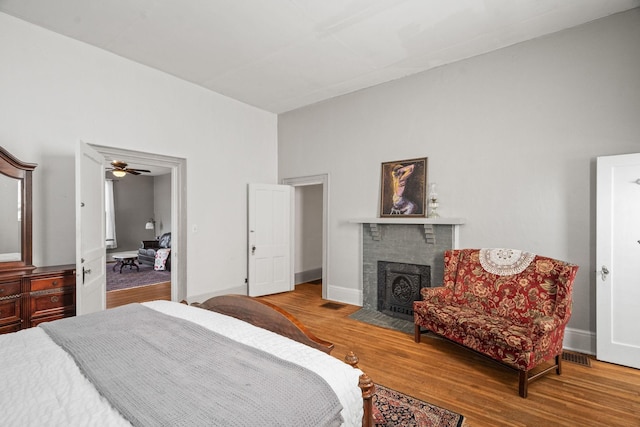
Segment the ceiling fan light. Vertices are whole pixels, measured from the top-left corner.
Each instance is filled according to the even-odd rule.
[[[125,176],[126,174],[126,172],[122,170],[113,170],[112,173],[115,176],[120,178]]]

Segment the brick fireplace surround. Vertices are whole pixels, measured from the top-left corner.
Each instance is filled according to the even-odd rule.
[[[430,267],[431,277],[431,286],[441,286],[443,278],[444,251],[458,247],[458,227],[465,222],[460,218],[376,218],[350,221],[362,225],[361,235],[362,239],[362,256],[363,308],[367,310],[378,310],[378,261],[423,265]]]

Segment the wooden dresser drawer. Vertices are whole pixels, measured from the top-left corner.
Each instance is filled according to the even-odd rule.
[[[15,298],[11,298],[0,300],[0,325],[5,325],[14,322],[21,322],[21,315],[20,309],[22,300],[19,296]]]
[[[16,280],[14,281],[0,282],[0,298],[1,298],[13,295],[19,295],[21,292],[21,280]]]
[[[30,310],[31,318],[66,311],[73,310],[75,307],[75,291],[74,289],[61,292],[32,293],[30,297]]]
[[[71,286],[75,284],[75,275],[67,275],[65,276],[59,276],[49,277],[45,278],[31,279],[31,287],[30,289],[32,292],[37,291],[42,291],[46,290],[57,289],[68,286]]]

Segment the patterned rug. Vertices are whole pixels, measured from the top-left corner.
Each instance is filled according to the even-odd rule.
[[[107,291],[123,289],[170,281],[171,279],[171,273],[168,271],[154,271],[153,266],[145,265],[139,265],[139,271],[126,265],[122,270],[122,273],[119,272],[119,267],[113,272],[114,263],[107,263],[106,268],[106,285]]]
[[[397,427],[461,427],[465,418],[461,415],[443,408],[438,407],[383,386],[376,384],[376,391],[374,401],[373,413],[374,421],[376,426]]]

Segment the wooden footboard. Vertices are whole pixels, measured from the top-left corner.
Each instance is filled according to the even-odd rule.
[[[245,321],[261,328],[266,329],[329,354],[335,346],[331,343],[318,338],[314,335],[292,315],[279,307],[266,301],[242,295],[224,295],[211,298],[202,303],[194,303],[190,305],[224,314]],[[375,386],[373,382],[366,374],[362,374],[359,379],[359,386],[362,392],[364,413],[362,427],[373,427],[373,398],[375,390]],[[345,362],[354,368],[358,368],[358,357],[351,351],[345,358]]]
[[[317,338],[300,322],[293,316],[284,310],[268,302],[242,295],[225,295],[211,298],[202,303],[195,303],[191,305],[217,312],[239,319],[259,327],[273,332],[330,354],[334,347],[332,343]]]
[[[362,393],[364,414],[363,415],[362,426],[365,427],[374,427],[373,412],[373,397],[375,393],[375,385],[371,379],[367,374],[363,373],[359,378],[359,386]],[[357,365],[359,361],[358,357],[351,351],[345,358],[345,362],[355,368],[359,369]]]

